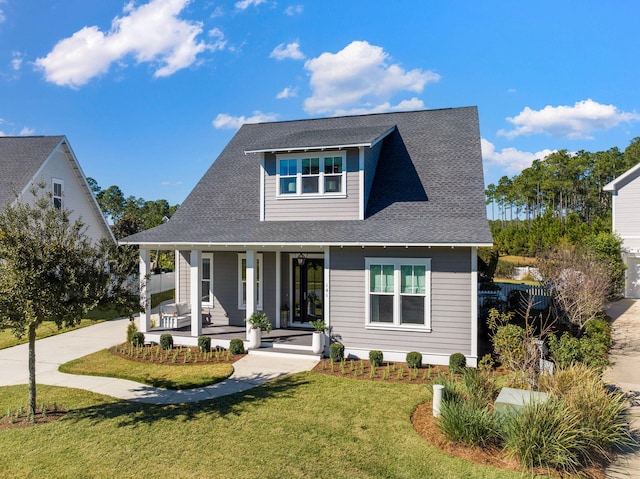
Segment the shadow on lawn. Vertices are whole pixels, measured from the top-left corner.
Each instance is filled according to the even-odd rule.
[[[76,421],[88,420],[95,423],[107,420],[115,420],[118,427],[134,427],[140,424],[152,424],[158,421],[164,420],[185,422],[195,419],[203,414],[212,417],[238,416],[244,412],[249,404],[254,405],[269,399],[293,397],[294,388],[310,383],[305,374],[297,374],[283,377],[263,385],[246,390],[208,400],[162,405],[138,402],[122,401],[74,410],[67,418]]]

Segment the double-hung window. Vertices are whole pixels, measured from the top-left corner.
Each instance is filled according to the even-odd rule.
[[[52,178],[52,198],[53,204],[56,209],[62,209],[63,205],[63,184],[64,186],[63,180]]]
[[[322,155],[309,153],[304,155],[294,154],[278,155],[278,189],[277,196],[282,197],[321,196],[342,196],[346,194],[345,188],[346,180],[346,157],[344,152],[334,152]]]
[[[238,305],[239,309],[246,309],[247,276],[246,271],[246,254],[238,254],[238,277],[239,281],[238,288]],[[256,280],[255,286],[256,290],[256,294],[257,310],[262,311],[263,307],[263,255],[259,252],[256,256],[256,268],[255,272]]]
[[[430,317],[430,280],[431,271],[429,258],[365,258],[367,299],[366,310],[366,321],[367,327],[389,329],[430,330],[431,326]]]
[[[202,303],[203,305],[212,307],[214,303],[213,284],[213,253],[203,253],[201,260],[201,287]]]

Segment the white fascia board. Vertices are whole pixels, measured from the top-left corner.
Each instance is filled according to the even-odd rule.
[[[640,163],[639,163],[603,187],[603,191],[617,191],[617,185],[624,180],[635,173],[640,169]]]
[[[256,248],[257,250],[272,251],[281,250],[284,248],[290,248],[302,250],[329,247],[380,247],[384,248],[391,247],[407,248],[420,247],[448,247],[452,248],[461,247],[492,247],[494,243],[391,243],[369,242],[330,242],[318,243],[284,242],[273,243],[259,242],[156,242],[151,243],[141,242],[130,242],[125,240],[118,241],[118,245],[138,245],[143,248],[167,250],[176,249],[182,250],[186,249],[219,247],[220,248],[227,248],[231,247],[237,249]]]

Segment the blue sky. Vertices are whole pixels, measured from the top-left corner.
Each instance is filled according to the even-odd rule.
[[[0,0],[0,135],[66,135],[86,174],[95,178],[103,188],[118,184],[125,194],[148,199],[166,198],[171,203],[181,203],[243,122],[285,120],[359,113],[478,105],[487,185],[505,175],[512,175],[555,149],[598,151],[616,146],[623,150],[640,132],[640,37],[637,33],[640,1],[500,1],[252,0],[226,1],[204,0]]]

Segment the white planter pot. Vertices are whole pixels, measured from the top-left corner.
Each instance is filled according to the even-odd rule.
[[[261,329],[259,328],[250,328],[249,333],[249,342],[248,349],[251,350],[260,348],[261,342]]]
[[[320,354],[324,352],[324,347],[325,337],[324,332],[318,331],[314,331],[312,335],[312,352],[315,354]]]

